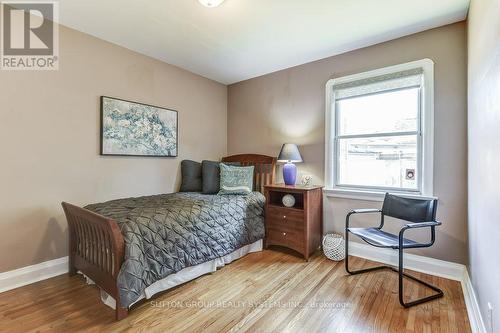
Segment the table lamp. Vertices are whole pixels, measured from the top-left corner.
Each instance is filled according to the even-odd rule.
[[[285,162],[283,169],[283,178],[286,185],[295,185],[296,181],[297,169],[294,163],[302,162],[303,161],[298,148],[296,144],[285,143],[282,147],[278,157],[278,162]]]

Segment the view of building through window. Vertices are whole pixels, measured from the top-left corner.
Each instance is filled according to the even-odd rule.
[[[418,191],[418,179],[420,175],[418,162],[419,148],[419,132],[420,86],[388,91],[336,100],[337,123],[338,167],[337,184],[351,186],[389,188],[395,188],[413,191]]]

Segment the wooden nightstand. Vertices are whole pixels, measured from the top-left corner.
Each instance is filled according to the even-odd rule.
[[[316,251],[321,244],[322,236],[322,186],[289,186],[282,184],[264,185],[266,201],[266,215],[265,219],[266,229],[266,234],[265,247],[272,245],[278,245],[290,248],[300,253],[308,260],[310,255]],[[295,198],[295,205],[289,208],[284,206],[282,202],[282,197],[287,194],[292,194]]]

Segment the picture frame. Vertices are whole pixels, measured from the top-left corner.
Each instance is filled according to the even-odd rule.
[[[178,157],[178,111],[163,107],[106,96],[100,96],[100,155],[105,156],[125,156],[148,157]]]

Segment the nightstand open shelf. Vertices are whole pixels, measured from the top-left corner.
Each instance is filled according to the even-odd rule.
[[[304,198],[303,193],[298,193],[275,191],[269,191],[269,205],[278,207],[282,207],[285,208],[285,207],[282,202],[283,196],[287,195],[289,194],[294,196],[295,200],[295,205],[291,208],[294,209],[299,210],[303,210],[304,206]]]
[[[265,244],[266,248],[271,245],[283,246],[294,250],[302,254],[307,261],[309,257],[321,244],[322,232],[322,186],[288,186],[283,184],[265,185],[266,207],[266,239]],[[292,194],[295,199],[295,205],[292,207],[285,207],[282,202],[283,195]]]

